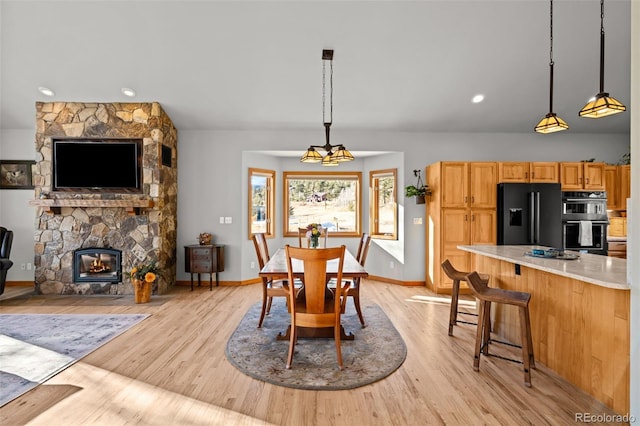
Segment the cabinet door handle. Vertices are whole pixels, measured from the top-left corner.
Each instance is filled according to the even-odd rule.
[[[467,221],[468,219],[467,214],[464,215],[464,220]]]
[[[528,172],[525,172],[525,179],[529,178],[528,177]]]
[[[464,203],[467,203],[468,201],[468,196],[465,196],[464,199]]]
[[[474,204],[475,203],[474,196],[472,196],[471,199],[471,203]]]
[[[471,220],[474,221],[475,221],[475,215],[472,214],[471,216]]]
[[[532,172],[531,175],[531,179],[534,179],[535,177],[535,172]]]
[[[586,178],[586,183],[589,184],[589,178]]]

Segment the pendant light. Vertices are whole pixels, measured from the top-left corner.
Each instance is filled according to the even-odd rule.
[[[605,36],[603,23],[604,19],[604,0],[601,0],[601,17],[600,40],[600,85],[599,92],[595,97],[595,99],[587,103],[579,112],[579,117],[596,118],[600,118],[626,111],[626,107],[624,105],[604,91],[604,58]]]
[[[320,163],[324,166],[332,167],[333,166],[338,166],[340,162],[350,161],[355,160],[353,156],[342,144],[334,145],[330,145],[330,127],[332,123],[332,112],[333,106],[332,97],[333,59],[333,50],[323,50],[322,54],[323,66],[323,95],[322,99],[323,105],[323,121],[325,129],[325,135],[326,141],[325,145],[311,145],[299,161],[306,163]],[[326,88],[326,65],[328,62],[330,67],[329,90],[329,108],[327,111],[326,96],[325,90]],[[319,153],[316,148],[326,151],[324,156]]]
[[[535,130],[536,132],[544,134],[567,130],[569,127],[565,121],[556,115],[553,111],[553,83],[554,77],[553,70],[554,72],[553,49],[553,0],[550,0],[550,60],[549,64],[550,72],[549,101],[549,113],[536,125]]]

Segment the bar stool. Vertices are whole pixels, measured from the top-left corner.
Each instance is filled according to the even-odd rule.
[[[524,383],[526,387],[531,387],[530,367],[535,369],[529,310],[528,306],[531,297],[530,293],[488,287],[486,281],[476,272],[471,272],[464,278],[480,302],[474,357],[474,370],[479,371],[480,355],[492,356],[524,364]],[[522,361],[490,354],[488,345],[492,342],[490,335],[490,312],[492,302],[516,306],[519,310],[519,320],[521,332],[521,345],[509,345],[522,348]],[[496,343],[507,343],[495,340]]]
[[[453,285],[451,297],[450,314],[448,335],[453,337],[453,328],[458,322],[473,325],[477,325],[477,323],[460,320],[457,319],[458,313],[477,317],[477,314],[465,312],[458,312],[459,291],[460,287],[460,281],[463,281],[469,272],[464,272],[456,270],[447,258],[442,264],[442,267],[447,276],[453,281]],[[489,276],[483,273],[480,277],[488,283]]]

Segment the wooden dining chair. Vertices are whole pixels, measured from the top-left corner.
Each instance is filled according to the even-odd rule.
[[[353,279],[348,291],[347,295],[353,299],[354,305],[363,329],[366,325],[362,312],[360,304],[360,277],[353,278]],[[371,236],[364,232],[361,236],[357,253],[356,258],[360,265],[364,266],[366,261],[371,241]],[[336,283],[336,279],[331,279],[328,284],[329,289],[335,289]],[[344,307],[342,312],[344,315]]]
[[[291,369],[298,333],[298,328],[333,328],[333,335],[335,340],[338,366],[342,371],[343,363],[341,349],[341,314],[350,284],[349,282],[342,282],[342,274],[344,262],[345,246],[331,248],[315,249],[295,248],[286,244],[285,248],[288,276],[288,282],[293,282],[294,278],[292,264],[292,259],[297,259],[303,262],[304,280],[304,287],[299,296],[295,288],[285,283],[284,288],[288,295],[291,317],[290,342],[286,368]],[[334,293],[334,297],[326,298],[326,289],[327,277],[326,270],[328,260],[338,259],[337,282],[343,283]]]
[[[283,287],[284,280],[274,280],[266,277],[262,277],[262,294],[263,292],[261,313],[258,326],[259,329],[262,325],[265,315],[269,313],[272,303],[273,297],[286,297],[287,293]],[[264,266],[270,259],[269,251],[265,235],[264,233],[253,233],[252,238],[257,256],[260,269],[262,269]]]
[[[298,227],[298,248],[310,248],[310,238],[306,236],[308,229],[303,227]],[[321,248],[327,248],[327,241],[329,230],[323,227],[321,233],[319,240],[319,244]],[[307,241],[305,245],[303,245],[303,241]]]

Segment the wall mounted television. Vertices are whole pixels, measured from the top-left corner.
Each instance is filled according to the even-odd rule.
[[[135,193],[142,192],[142,139],[83,139],[53,139],[52,166],[52,191],[58,191],[86,193],[105,192],[118,193],[116,192]]]

